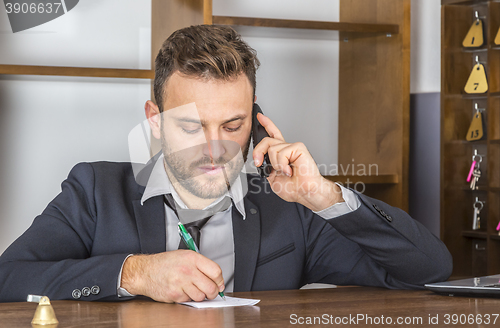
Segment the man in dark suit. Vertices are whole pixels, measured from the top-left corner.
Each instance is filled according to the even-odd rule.
[[[421,288],[425,283],[445,280],[451,273],[451,257],[443,243],[403,211],[324,179],[303,143],[287,143],[279,130],[270,119],[261,114],[256,117],[269,135],[253,149],[255,165],[260,167],[267,153],[274,170],[267,179],[241,173],[248,154],[251,137],[253,104],[255,100],[255,72],[259,64],[254,52],[230,27],[192,26],[175,32],[166,40],[156,60],[154,89],[157,105],[149,100],[144,108],[153,136],[162,140],[162,151],[138,172],[132,163],[84,163],[76,165],[62,185],[62,191],[34,221],[31,227],[0,256],[0,301],[23,301],[27,294],[46,295],[53,299],[118,300],[143,295],[165,302],[212,299],[222,290],[233,291],[291,289],[315,282],[403,288]],[[200,254],[179,248],[178,221],[210,211],[210,220],[191,220],[194,224],[204,221],[199,242]]]

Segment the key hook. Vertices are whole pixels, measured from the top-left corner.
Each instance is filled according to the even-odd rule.
[[[484,202],[479,200],[477,196],[476,199],[474,203],[473,207],[479,210],[480,212],[483,209],[485,201]]]
[[[477,11],[475,11],[474,14],[475,19],[478,20],[481,18],[487,18],[484,16],[479,16],[479,12]]]
[[[477,156],[479,159],[480,160],[475,162],[481,163],[482,161],[482,155],[478,154],[477,149],[474,149],[474,155],[472,157],[472,161],[475,161]]]

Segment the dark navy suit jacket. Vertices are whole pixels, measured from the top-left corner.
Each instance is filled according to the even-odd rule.
[[[345,285],[380,286],[390,288],[421,288],[426,283],[446,280],[451,273],[452,263],[451,256],[442,242],[402,210],[360,194],[361,206],[354,212],[326,221],[300,204],[286,202],[271,192],[267,181],[255,175],[248,175],[249,192],[245,198],[246,220],[242,220],[236,208],[232,212],[235,252],[234,291],[296,289],[308,283],[318,282]],[[72,299],[72,291],[86,287],[99,286],[99,294],[82,297],[82,300],[117,300],[117,279],[124,260],[128,254],[165,252],[166,248],[166,232],[163,200],[161,196],[151,198],[141,205],[140,201],[145,188],[135,180],[130,163],[97,162],[77,164],[62,185],[62,191],[34,221],[31,227],[0,256],[0,301],[25,301],[28,294],[46,295],[51,299]]]

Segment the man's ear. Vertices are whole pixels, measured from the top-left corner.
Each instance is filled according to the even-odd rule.
[[[152,134],[156,139],[160,139],[161,135],[161,127],[160,129],[161,121],[159,107],[150,100],[148,100],[145,105],[145,114],[146,116],[152,132]]]
[[[256,94],[254,97],[254,104],[256,102],[257,98]]]

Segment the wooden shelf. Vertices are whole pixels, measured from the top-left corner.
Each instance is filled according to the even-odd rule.
[[[366,33],[374,33],[397,34],[399,33],[399,25],[391,24],[372,24],[350,23],[318,21],[295,20],[246,17],[224,16],[213,16],[212,19],[213,24],[226,25],[247,26],[268,27],[287,28],[306,29],[329,30],[333,30],[343,32]]]
[[[453,145],[472,145],[487,144],[487,140],[485,139],[483,139],[475,141],[468,141],[464,139],[465,140],[450,140],[445,142],[446,144]]]
[[[450,185],[445,188],[448,191],[460,190],[466,192],[484,192],[489,191],[492,189],[490,187],[483,185],[478,185],[478,189],[474,190],[471,190],[468,182],[463,183],[465,184],[455,185]],[[465,177],[464,180],[465,182]]]
[[[496,234],[492,234],[488,237],[490,237],[490,239],[495,240],[500,240],[500,235]]]
[[[465,99],[487,99],[488,95],[487,93],[481,94],[464,94],[466,93],[462,94],[462,98]]]
[[[15,65],[0,65],[0,74],[17,75],[42,75],[63,76],[86,77],[122,78],[141,79],[154,79],[154,71],[150,70],[128,69],[91,68],[83,67],[71,67],[49,66],[37,66]]]
[[[487,239],[487,233],[482,231],[474,231],[470,230],[472,231],[464,231],[462,232],[462,236],[469,238],[483,239]]]
[[[399,183],[399,179],[397,174],[389,174],[387,175],[367,176],[345,175],[327,176],[323,176],[327,179],[331,181],[338,182],[344,184],[348,183],[353,184],[357,183],[374,184],[395,184]]]
[[[487,0],[446,0],[442,0],[442,5],[474,5],[487,3]]]
[[[487,99],[488,97],[488,93],[480,94],[467,94],[463,93],[459,94],[455,93],[451,93],[447,94],[442,94],[442,97],[446,99],[452,99],[459,98],[463,99],[474,100]],[[500,92],[495,92],[493,93],[489,93],[490,98],[491,97],[500,97]]]
[[[463,52],[469,53],[482,52],[486,52],[488,51],[488,47],[485,45],[481,46],[483,47],[475,48],[466,48],[462,47],[461,50]],[[452,52],[454,51],[449,51]]]

